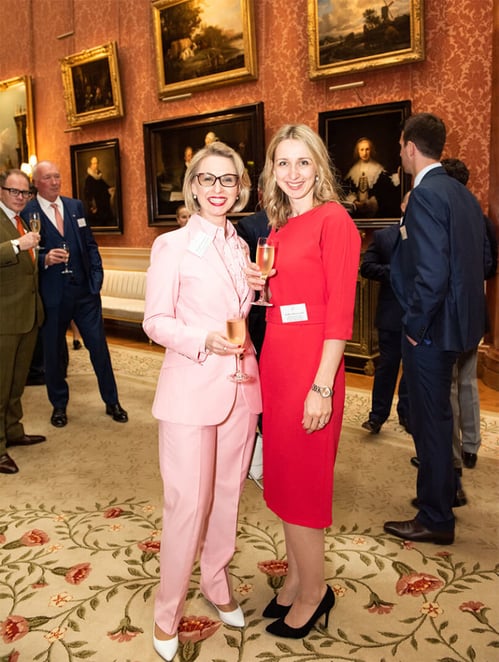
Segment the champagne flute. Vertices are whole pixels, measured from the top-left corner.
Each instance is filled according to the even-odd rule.
[[[62,242],[59,247],[65,251],[66,251],[66,258],[64,263],[65,267],[64,268],[61,272],[63,274],[69,274],[74,273],[68,267],[70,255],[70,248],[68,243],[66,242]]]
[[[269,242],[267,237],[259,237],[258,240],[256,252],[256,262],[262,273],[262,277],[265,281],[272,268],[274,261],[275,247]],[[252,305],[268,306],[272,306],[274,305],[266,300],[265,289],[266,285],[265,284],[260,293],[260,296],[258,300],[253,302]]]
[[[31,212],[29,215],[29,227],[32,232],[40,233],[41,229],[41,220],[39,212]],[[37,250],[43,248],[43,247],[39,245],[34,249]]]
[[[228,340],[232,343],[243,346],[246,339],[246,318],[232,318],[227,320],[226,325],[226,333]],[[238,383],[250,381],[253,378],[241,371],[241,355],[239,352],[236,356],[236,372],[228,376],[228,380]]]

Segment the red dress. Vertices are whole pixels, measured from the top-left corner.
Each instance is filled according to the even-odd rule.
[[[307,435],[302,426],[305,398],[313,383],[320,361],[324,339],[347,339],[351,337],[361,237],[351,218],[339,203],[328,203],[297,217],[290,218],[286,225],[270,235],[276,245],[275,267],[278,273],[268,281],[274,307],[267,309],[267,324],[260,363],[263,400],[263,443],[264,497],[269,508],[288,523],[315,528],[331,526],[332,518],[333,471],[342,423],[345,389],[344,366],[342,361],[335,378],[332,419],[323,430]],[[305,303],[308,320],[282,323],[280,306]]]

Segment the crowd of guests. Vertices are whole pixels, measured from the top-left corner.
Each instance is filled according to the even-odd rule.
[[[336,598],[324,575],[324,529],[332,524],[333,476],[342,424],[345,395],[344,349],[352,331],[361,244],[359,232],[342,203],[345,197],[322,139],[306,125],[296,124],[282,126],[271,139],[259,185],[260,213],[241,222],[237,232],[228,215],[246,208],[251,182],[239,153],[218,140],[205,144],[188,163],[183,183],[183,205],[177,209],[178,230],[160,235],[153,244],[148,272],[143,327],[150,339],[166,349],[152,411],[158,422],[160,467],[164,493],[159,587],[155,598],[153,646],[163,660],[173,660],[178,649],[178,626],[182,616],[193,566],[199,554],[201,592],[225,624],[242,629],[246,617],[234,597],[228,570],[236,545],[238,504],[251,460],[258,419],[263,410],[264,500],[283,525],[288,571],[282,587],[263,610],[268,632],[282,638],[304,638],[323,616],[325,627]],[[464,432],[464,414],[452,414],[451,387],[462,388],[459,372],[469,359],[466,381],[473,382],[476,350],[487,326],[483,280],[497,269],[497,244],[475,197],[440,161],[447,135],[442,119],[426,112],[408,118],[399,137],[403,170],[414,179],[411,194],[404,200],[400,224],[375,232],[361,267],[363,276],[382,282],[377,317],[381,354],[374,381],[372,410],[363,428],[376,435],[389,416],[402,361],[404,374],[398,389],[398,421],[414,438],[417,468],[415,517],[383,524],[386,533],[410,541],[452,544],[455,534],[454,509],[461,479],[453,458],[453,438],[459,438],[459,455],[468,467],[475,465],[479,441],[472,446]],[[31,196],[29,179],[18,171],[10,171],[1,180],[0,202],[2,309],[23,309],[23,317],[11,315],[16,328],[2,328],[2,422],[0,472],[18,471],[6,448],[45,441],[41,435],[26,435],[22,426],[21,398],[38,329],[43,339],[47,392],[53,408],[51,423],[58,427],[66,426],[69,391],[61,356],[68,326],[73,319],[91,356],[106,414],[123,423],[129,418],[120,405],[103,326],[99,292],[103,275],[100,257],[80,201],[60,196],[61,178],[56,165],[44,160],[34,170],[35,197]],[[256,240],[264,235],[276,252],[268,283],[256,258]],[[270,305],[254,319],[255,338],[244,331],[256,294],[266,286]],[[29,231],[27,224],[33,211],[42,216],[41,232]],[[23,356],[23,361],[3,363],[7,353]]]

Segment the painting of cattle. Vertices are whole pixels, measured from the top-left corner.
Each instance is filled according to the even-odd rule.
[[[233,83],[249,79],[255,79],[257,75],[253,12],[253,0],[154,0],[152,5],[160,99],[188,93],[201,89]]]

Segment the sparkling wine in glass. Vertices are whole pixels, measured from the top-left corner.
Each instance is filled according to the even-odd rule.
[[[59,247],[65,251],[66,251],[66,258],[64,264],[64,269],[60,272],[63,274],[70,274],[74,272],[68,268],[70,256],[70,248],[68,243],[66,242],[62,242]]]
[[[246,322],[245,318],[232,318],[227,320],[226,325],[226,335],[228,340],[232,343],[243,346],[246,339]],[[239,383],[246,382],[251,380],[250,376],[241,371],[241,354],[236,354],[236,372],[233,374],[228,376],[228,379],[234,382]]]
[[[40,214],[37,212],[32,212],[29,216],[29,225],[30,229],[34,232],[39,233],[41,229],[41,223]]]
[[[258,240],[256,252],[256,262],[262,273],[262,277],[265,281],[273,266],[274,260],[275,247],[269,242],[267,237],[259,237]],[[266,300],[265,293],[265,284],[260,293],[260,298],[256,301],[254,301],[252,305],[268,306],[274,305]]]

